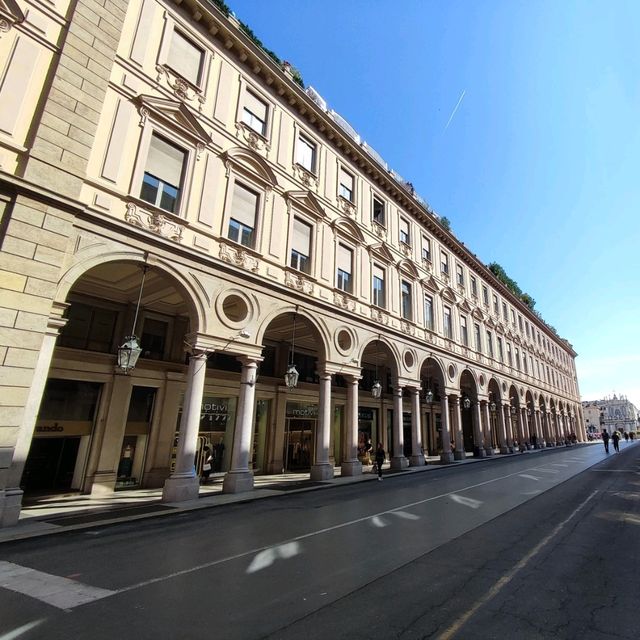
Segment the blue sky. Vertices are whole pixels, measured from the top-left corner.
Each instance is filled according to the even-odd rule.
[[[248,24],[267,47],[300,69],[306,84],[314,87],[400,175],[409,180],[438,213],[449,218],[454,232],[485,264],[495,260],[536,302],[536,308],[578,351],[577,365],[582,399],[595,399],[614,393],[627,395],[640,410],[639,286],[640,188],[640,2],[633,0],[448,0],[366,1],[228,0],[237,17]]]

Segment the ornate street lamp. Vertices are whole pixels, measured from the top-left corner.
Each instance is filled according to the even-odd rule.
[[[470,398],[466,395],[463,398],[462,404],[464,409],[467,410],[471,408],[472,402]]]
[[[434,392],[429,387],[425,393],[425,402],[429,404],[433,403],[434,396]]]
[[[378,378],[378,367],[379,345],[379,337],[377,342],[376,340],[376,350],[375,373],[375,379],[373,384],[371,388],[371,394],[374,399],[379,399],[382,394],[382,386]]]
[[[285,384],[289,390],[296,388],[299,380],[299,373],[294,363],[295,337],[297,313],[297,306],[294,315],[292,334],[292,345],[291,345],[289,362],[284,378]]]
[[[143,267],[143,273],[135,313],[131,333],[130,335],[125,337],[125,342],[117,349],[117,366],[126,374],[136,366],[139,357],[142,351],[138,338],[135,334],[135,330],[139,313],[144,284],[148,267],[145,263]]]

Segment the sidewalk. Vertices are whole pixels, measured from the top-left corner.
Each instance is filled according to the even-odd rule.
[[[96,526],[127,522],[155,517],[159,517],[235,503],[240,503],[278,496],[288,493],[308,491],[376,480],[377,475],[366,466],[362,475],[340,477],[340,467],[336,467],[334,479],[319,481],[310,481],[308,473],[292,473],[254,476],[254,491],[234,494],[221,493],[224,474],[217,474],[209,484],[200,487],[200,494],[197,500],[175,503],[161,503],[162,489],[146,489],[124,490],[100,497],[80,494],[49,496],[27,501],[23,506],[19,522],[16,526],[0,529],[0,543],[91,528]],[[496,461],[513,456],[565,450],[565,446],[564,447],[530,450],[524,453],[504,454],[481,458],[467,457],[466,460],[444,465],[439,463],[439,457],[427,457],[427,465],[420,467],[412,467],[399,471],[391,471],[387,462],[383,468],[383,478],[387,478],[414,473],[432,472],[458,468],[463,465]]]

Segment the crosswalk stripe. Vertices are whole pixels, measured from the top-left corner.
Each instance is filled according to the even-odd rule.
[[[115,591],[87,585],[74,580],[39,571],[9,562],[0,561],[0,587],[35,598],[52,606],[65,610],[113,595]]]

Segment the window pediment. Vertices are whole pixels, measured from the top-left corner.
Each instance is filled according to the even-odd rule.
[[[144,122],[149,115],[160,122],[173,129],[177,128],[185,136],[203,147],[212,142],[211,137],[183,103],[163,98],[145,95],[139,95],[134,101],[137,105]]]
[[[312,193],[308,191],[287,191],[284,195],[287,205],[288,214],[293,206],[297,207],[317,219],[326,219],[327,217],[325,210],[321,205],[317,197]]]
[[[249,175],[255,178],[264,185],[270,188],[278,186],[278,182],[275,174],[263,158],[256,153],[248,149],[240,147],[235,147],[226,151],[220,156],[224,163],[228,173],[232,166]]]
[[[10,25],[11,25],[25,21],[25,15],[14,0],[0,0],[0,20],[4,20]]]
[[[454,291],[449,286],[445,286],[442,290],[442,297],[448,301],[454,304],[456,304],[458,298]]]
[[[394,263],[394,257],[392,253],[388,247],[385,243],[381,243],[369,246],[368,250],[371,255],[376,257],[380,260],[389,264]]]
[[[460,309],[468,313],[472,313],[473,309],[469,303],[466,299],[463,299],[463,300],[459,306]]]
[[[472,314],[474,318],[481,321],[485,321],[485,315],[479,308],[475,308]]]
[[[334,221],[332,225],[334,232],[355,241],[362,243],[364,242],[364,236],[356,224],[350,218],[342,217]]]
[[[410,276],[415,279],[419,279],[419,274],[415,266],[411,261],[407,260],[402,260],[397,263],[397,267],[398,271]]]
[[[436,293],[440,292],[440,288],[435,279],[431,274],[430,276],[426,277],[421,280],[422,285],[426,288]]]

